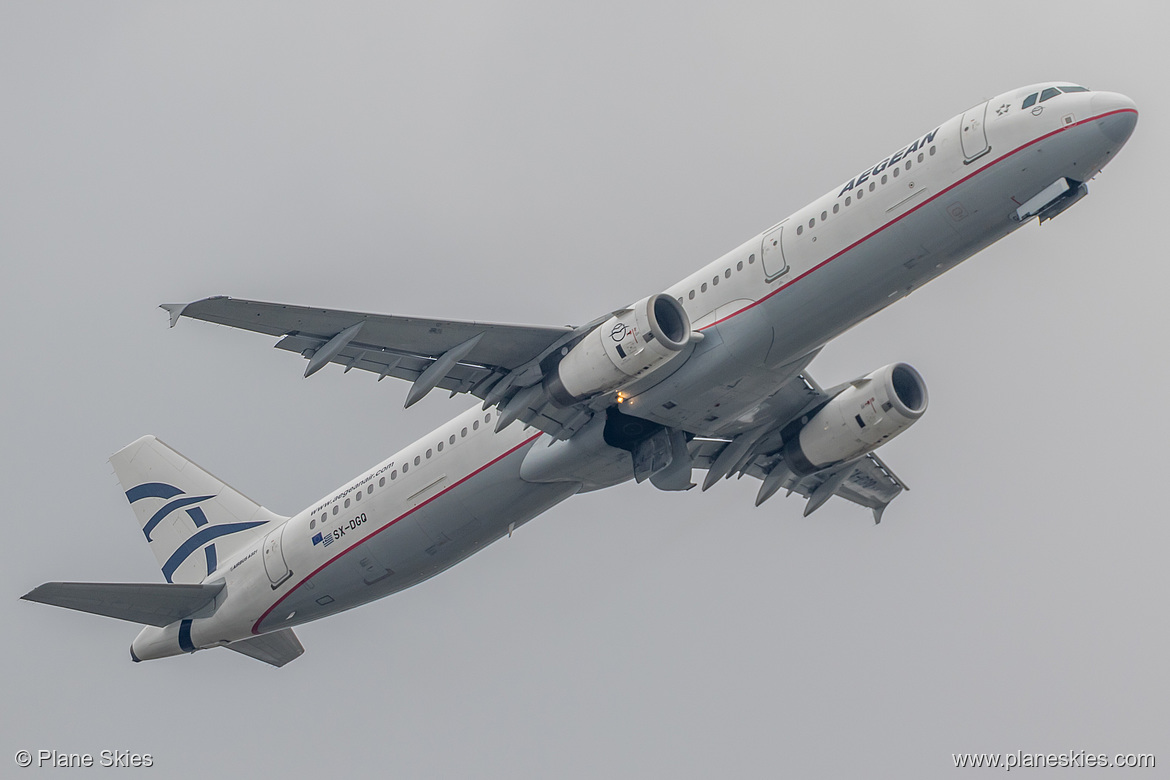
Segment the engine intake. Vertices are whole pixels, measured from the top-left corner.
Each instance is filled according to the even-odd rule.
[[[552,399],[563,406],[568,406],[590,397],[618,389],[659,368],[674,357],[691,342],[691,327],[689,318],[679,301],[667,295],[658,294],[648,297],[611,317],[588,334],[572,348],[546,376],[545,387]]]
[[[926,387],[919,373],[907,364],[897,363],[885,366],[853,382],[829,401],[795,435],[788,437],[783,449],[785,459],[794,473],[802,476],[813,473],[831,465],[860,457],[876,449],[908,428],[924,414],[928,404]]]

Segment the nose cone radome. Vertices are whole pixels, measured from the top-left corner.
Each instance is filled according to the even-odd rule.
[[[1123,94],[1110,92],[1096,92],[1091,95],[1090,108],[1093,116],[1099,118],[1096,124],[1107,139],[1120,145],[1126,142],[1136,126],[1138,115],[1135,102]]]

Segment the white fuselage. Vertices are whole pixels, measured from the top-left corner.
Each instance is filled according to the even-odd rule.
[[[1088,92],[1063,95],[1044,103],[1039,113],[1020,104],[1036,86],[1002,94],[930,130],[813,202],[665,291],[681,302],[702,338],[665,369],[639,380],[622,394],[626,413],[701,434],[726,436],[747,429],[768,414],[770,395],[804,368],[824,343],[1022,225],[1015,217],[1018,208],[1061,176],[1080,183],[1093,177],[1125,142],[1137,119],[1133,102],[1116,93]],[[589,444],[588,427],[581,432],[580,457],[559,472],[522,467],[530,450],[547,446],[550,437],[518,422],[495,432],[496,412],[476,406],[276,527],[264,540],[224,560],[207,581],[227,583],[212,617],[184,621],[183,650],[208,647],[307,622],[399,591],[444,570],[576,492],[614,485],[630,476],[628,461]],[[156,657],[175,645],[177,628],[146,629],[134,645],[138,657]]]

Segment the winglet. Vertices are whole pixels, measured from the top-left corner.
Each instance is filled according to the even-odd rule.
[[[225,299],[229,296],[218,295],[187,303],[182,303],[160,304],[160,307],[168,312],[170,316],[170,327],[174,327],[187,308],[197,303],[219,299]]]
[[[169,313],[170,321],[170,327],[173,328],[184,311],[190,304],[188,303],[175,303],[171,304],[161,304],[160,307]]]

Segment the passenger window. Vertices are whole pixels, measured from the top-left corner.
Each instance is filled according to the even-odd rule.
[[[316,518],[313,518],[310,523],[310,530],[311,530],[315,528],[317,522]]]
[[[374,488],[373,484],[371,484],[367,486],[367,495],[372,494]]]
[[[729,279],[731,275],[731,269],[730,268],[726,269],[725,268],[724,277]]]
[[[749,265],[754,263],[754,254],[750,254],[748,260]]]
[[[397,475],[397,470],[395,470],[391,472],[390,478],[392,481],[396,479]],[[404,465],[404,469],[405,471],[405,467]]]
[[[688,299],[692,301],[695,297],[695,292],[692,288],[692,290],[690,290],[688,294]]]
[[[857,192],[857,199],[859,202],[862,198],[864,194],[864,190],[860,188]]]
[[[810,219],[808,223],[808,226],[810,229],[814,227],[815,223],[815,217]]]
[[[363,494],[359,489],[355,495],[355,501],[360,501]]]
[[[840,205],[839,203],[835,203],[832,210],[834,214],[835,214],[839,213]]]
[[[703,283],[700,288],[700,292],[704,293],[706,292],[708,287],[707,283]]]
[[[466,437],[468,432],[467,428],[465,427],[461,429],[460,436],[462,437]]]
[[[485,417],[485,422],[490,422],[492,418],[492,416],[489,412]]]
[[[480,421],[476,420],[473,423],[473,427],[472,425],[473,430],[478,430],[479,426],[479,422]]]
[[[337,515],[339,512],[339,507],[335,504],[332,508],[332,514]]]
[[[441,441],[437,443],[436,448],[437,451],[440,452],[443,450],[444,446],[444,442]]]
[[[888,176],[884,174],[883,175],[881,179],[881,184],[885,185],[888,181]]]
[[[453,433],[449,438],[449,439],[448,443],[453,446],[456,440],[456,437]]]
[[[410,463],[404,463],[402,467],[402,473],[405,475],[408,471]]]
[[[869,184],[869,191],[874,191],[876,187],[876,183],[872,181]]]
[[[349,508],[351,501],[349,498],[346,498],[344,504],[345,508]]]
[[[936,147],[932,145],[929,149],[929,155],[931,156],[935,156],[936,152]]]
[[[719,278],[720,277],[717,276],[713,277],[712,285],[714,286],[718,284],[719,282]]]
[[[323,512],[319,519],[320,524],[321,523],[325,523],[327,519],[327,515]]]
[[[1025,109],[1030,107],[1036,103],[1038,97],[1038,93],[1033,93],[1026,98],[1022,104],[1022,108]]]
[[[912,165],[912,161],[908,160],[907,160],[904,167],[907,171],[911,169]]]
[[[737,272],[741,272],[742,271],[744,266],[743,261],[739,261],[737,264],[736,268]]]
[[[851,196],[847,196],[845,201],[845,205],[847,206],[851,205],[851,200],[852,200]]]
[[[421,461],[421,457],[420,456],[416,456],[413,461],[415,466],[416,466],[420,465]]]
[[[385,477],[381,477],[379,481],[379,487],[384,487],[386,483],[386,479]]]
[[[900,168],[895,167],[892,171],[892,174],[895,178],[899,176],[900,172]]]
[[[826,220],[828,215],[826,211],[822,211],[821,217],[820,218],[822,222]]]
[[[427,459],[431,458],[433,453],[432,449],[428,448],[426,451],[425,455]]]
[[[924,160],[924,155],[923,153],[919,153],[917,157],[917,161],[921,164]]]
[[[803,225],[798,225],[796,231],[797,235],[802,235],[803,231]]]
[[[1047,88],[1041,93],[1040,98],[1041,103],[1059,95],[1061,91],[1055,88]]]

